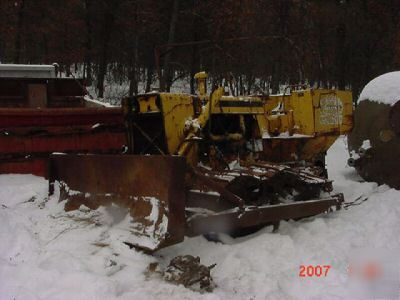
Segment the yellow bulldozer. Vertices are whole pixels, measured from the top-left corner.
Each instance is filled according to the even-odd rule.
[[[206,88],[207,73],[201,72],[195,75],[199,86],[197,95],[166,93],[149,93],[123,99],[122,104],[126,130],[126,153],[113,155],[83,154],[51,155],[49,170],[50,193],[59,190],[60,200],[66,200],[65,210],[75,210],[83,205],[91,209],[113,205],[124,209],[127,222],[125,229],[131,233],[130,244],[148,251],[153,251],[182,241],[184,237],[219,232],[237,235],[268,225],[278,226],[280,220],[299,219],[339,209],[343,200],[343,194],[331,195],[332,183],[327,177],[324,158],[327,150],[341,134],[345,134],[351,130],[353,109],[351,92],[335,90],[293,88],[281,95],[229,96],[222,86],[207,94]]]

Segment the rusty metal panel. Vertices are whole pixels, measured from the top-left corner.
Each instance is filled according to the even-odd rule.
[[[265,160],[276,162],[283,162],[299,160],[313,161],[319,154],[324,154],[337,139],[338,135],[334,133],[333,133],[310,137],[279,138],[275,138],[263,139],[263,156]]]
[[[262,139],[263,145],[263,153],[266,160],[277,162],[293,161],[301,157],[301,150],[303,146],[307,141],[307,138],[293,138],[289,139],[281,138],[276,138],[272,139]]]
[[[86,129],[81,127],[72,129],[66,128],[47,128],[36,131],[33,129],[30,131],[7,131],[7,134],[0,134],[0,158],[5,155],[20,154],[33,155],[55,152],[98,152],[102,153],[113,152],[121,152],[124,145],[126,143],[123,128],[106,128],[100,131],[91,130],[90,128]]]
[[[25,173],[33,174],[38,176],[47,177],[48,159],[46,158],[20,158],[11,160],[9,159],[4,161],[0,159],[0,174],[27,174]]]
[[[32,173],[38,175],[47,175],[47,163],[32,163],[32,159],[45,159],[53,152],[94,153],[120,153],[126,143],[126,136],[121,108],[106,108],[102,109],[88,108],[36,109],[16,109],[2,108],[0,112],[0,173]]]
[[[343,196],[339,194],[326,199],[303,201],[287,204],[268,205],[256,207],[248,207],[244,210],[237,209],[219,212],[213,215],[205,216],[196,216],[189,220],[187,226],[187,236],[193,236],[210,232],[229,232],[233,229],[243,229],[273,223],[282,220],[297,219],[311,216],[326,212],[333,206],[339,208],[343,200]]]
[[[29,107],[38,108],[43,108],[47,106],[47,85],[45,84],[28,84],[28,99]]]
[[[68,200],[66,209],[77,209],[82,204],[94,209],[102,205],[106,206],[112,203],[129,210],[132,220],[130,230],[132,234],[136,236],[131,243],[135,245],[152,251],[182,241],[185,233],[185,185],[184,180],[186,163],[184,157],[170,156],[105,155],[50,155],[50,175],[49,180],[51,193],[56,181],[66,184],[69,190],[74,192],[67,196]],[[152,219],[155,213],[156,218]]]
[[[35,109],[2,108],[0,111],[0,128],[20,127],[59,126],[70,126],[109,123],[114,123],[123,124],[123,116],[121,108],[59,108]]]

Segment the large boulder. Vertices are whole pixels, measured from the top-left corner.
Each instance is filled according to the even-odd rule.
[[[367,181],[373,181],[400,189],[400,95],[400,72],[392,72],[381,75],[369,82],[364,88],[359,97],[355,111],[354,118],[354,128],[348,138],[349,149],[351,156],[349,164],[355,167],[360,175]]]

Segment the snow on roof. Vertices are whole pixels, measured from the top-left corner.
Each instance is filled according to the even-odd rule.
[[[400,100],[400,71],[396,71],[381,75],[370,81],[364,88],[361,93],[359,97],[358,102],[365,100],[369,100],[386,104],[393,105]]]
[[[12,64],[0,64],[0,77],[11,78],[55,78],[55,66],[51,65],[34,65]]]

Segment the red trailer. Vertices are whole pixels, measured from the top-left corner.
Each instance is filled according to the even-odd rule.
[[[125,144],[125,137],[122,112],[120,108],[93,107],[84,100],[85,92],[83,81],[72,78],[56,78],[54,66],[4,65],[0,65],[0,173],[30,173],[43,176],[47,176],[47,165],[48,157],[52,152],[75,153],[121,153]]]

